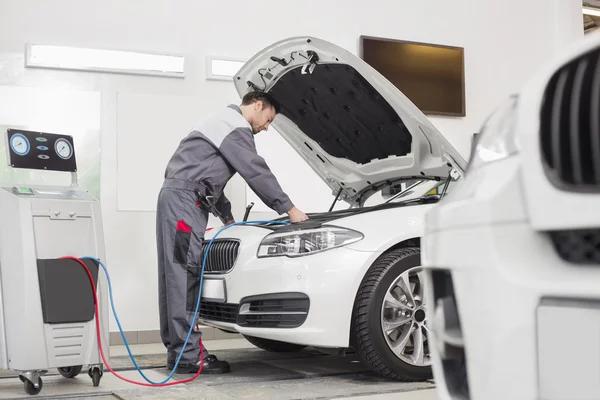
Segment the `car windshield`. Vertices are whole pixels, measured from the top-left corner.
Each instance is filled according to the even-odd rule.
[[[364,202],[363,207],[375,206],[388,203],[398,203],[418,199],[424,197],[442,195],[447,180],[438,181],[434,180],[415,180],[405,182],[389,187],[387,187],[373,194]],[[456,181],[452,178],[446,191],[446,195],[450,193]]]

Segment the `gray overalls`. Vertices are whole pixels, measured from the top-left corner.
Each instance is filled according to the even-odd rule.
[[[238,171],[250,187],[264,203],[278,213],[283,215],[294,206],[261,156],[257,154],[251,126],[242,115],[238,106],[230,105],[192,130],[188,136],[183,139],[167,165],[164,182],[158,198],[156,222],[157,230],[160,331],[162,340],[168,351],[168,362],[173,365],[181,351],[191,324],[196,322],[193,313],[197,300],[202,262],[202,245],[208,219],[208,210],[199,207],[199,202],[203,196],[214,196],[219,211],[227,221],[232,220],[231,204],[222,192],[229,179]],[[199,340],[202,334],[193,332],[183,353],[180,364],[191,364],[199,361]],[[209,355],[204,348],[204,359]]]

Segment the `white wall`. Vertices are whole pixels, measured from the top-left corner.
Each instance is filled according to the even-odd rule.
[[[430,1],[406,0],[370,0],[365,8],[356,0],[342,3],[325,0],[259,3],[246,1],[210,2],[191,0],[52,0],[0,0],[0,84],[101,91],[102,97],[102,181],[102,201],[105,223],[108,267],[112,273],[114,294],[123,327],[127,330],[158,330],[154,220],[154,211],[118,211],[118,145],[117,112],[119,93],[134,94],[209,96],[217,106],[238,100],[230,83],[204,81],[205,54],[245,58],[274,41],[293,35],[311,35],[332,41],[356,53],[360,34],[461,46],[465,47],[467,118],[431,118],[467,156],[471,137],[491,109],[504,97],[518,88],[537,66],[574,37],[582,35],[580,2],[561,0],[510,0],[489,2],[480,0]],[[23,54],[25,42],[151,51],[184,54],[187,58],[188,79],[182,80],[57,71],[23,70]],[[246,200],[244,183],[235,179],[228,191],[239,219],[242,215]],[[293,168],[278,164],[273,168],[282,181],[290,182]],[[308,191],[315,181],[305,177],[296,191]],[[204,106],[197,109],[197,117],[202,118],[211,108]],[[272,143],[265,137],[260,138],[259,151]],[[140,174],[138,178],[142,183],[157,179]],[[183,135],[187,132],[165,132],[164,135]]]

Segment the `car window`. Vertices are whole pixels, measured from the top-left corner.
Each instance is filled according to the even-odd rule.
[[[406,191],[410,193],[392,198],[386,202],[400,202],[415,199],[426,196],[435,195],[440,195],[443,193],[446,181],[424,181],[413,189]],[[447,195],[449,193],[453,183],[453,181],[451,181],[446,192]]]
[[[403,191],[399,192],[392,196],[388,195],[388,191],[384,189],[377,192],[370,196],[364,203],[364,207],[374,206],[385,203],[393,203],[407,201],[420,198],[425,196],[440,195],[444,192],[444,188],[446,184],[446,180],[442,181],[426,180],[419,181],[414,181],[404,187]],[[456,185],[457,180],[451,179],[446,190],[446,195],[450,194]]]
[[[377,191],[367,198],[363,205],[364,207],[368,207],[390,202],[398,202],[421,197],[434,188],[439,182],[427,180],[416,180],[414,181],[405,182]]]
[[[444,182],[437,182],[437,184],[430,190],[425,193],[425,195],[442,195],[444,192],[446,181],[442,181]],[[447,195],[451,193],[453,189],[456,184],[456,180],[452,179],[451,179],[446,190],[445,195]]]

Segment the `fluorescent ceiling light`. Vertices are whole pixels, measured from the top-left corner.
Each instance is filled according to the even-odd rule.
[[[45,68],[119,73],[163,76],[184,78],[184,57],[180,56],[113,50],[68,47],[62,46],[36,45],[27,45],[26,54],[26,66],[33,68]]]
[[[207,57],[206,73],[207,79],[212,80],[225,80],[230,81],[233,77],[242,67],[245,63],[245,61],[239,59],[225,58],[211,57]]]
[[[599,16],[600,18],[600,9],[598,9],[587,7],[583,7],[582,12],[583,10],[583,14],[585,14],[595,16]]]

